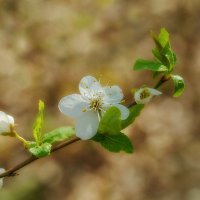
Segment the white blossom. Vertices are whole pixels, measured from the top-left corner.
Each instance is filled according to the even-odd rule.
[[[139,104],[145,104],[149,102],[153,96],[161,95],[162,93],[159,91],[153,88],[143,87],[145,88],[141,88],[134,93],[134,98],[136,103]]]
[[[77,137],[82,138],[80,139],[86,140],[92,138],[97,132],[101,116],[104,114],[109,107],[114,106],[120,110],[121,114],[121,119],[123,120],[127,118],[129,114],[129,109],[124,106],[120,104],[122,102],[123,96],[122,90],[117,86],[108,86],[102,87],[100,83],[92,76],[84,76],[80,82],[79,86],[80,94],[73,94],[62,98],[59,103],[59,108],[62,113],[75,119],[76,122],[75,129]]]
[[[2,188],[3,184],[3,178],[0,178],[0,190]],[[5,171],[5,169],[1,168],[0,169],[0,174],[4,173]]]
[[[8,115],[5,113],[1,111],[0,112],[0,134],[6,133],[10,133],[12,129],[13,126],[14,128],[14,118],[12,116]]]

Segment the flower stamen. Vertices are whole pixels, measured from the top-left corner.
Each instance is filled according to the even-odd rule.
[[[148,89],[144,89],[140,94],[140,98],[143,99],[147,98],[147,97],[151,96],[151,94]]]
[[[90,108],[95,112],[99,111],[102,105],[102,100],[99,95],[97,98],[91,100],[90,104]]]

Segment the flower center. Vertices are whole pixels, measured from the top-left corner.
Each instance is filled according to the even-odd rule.
[[[143,99],[147,98],[147,97],[151,96],[151,93],[147,90],[149,89],[144,89],[140,94],[140,98]]]
[[[96,99],[92,99],[90,103],[90,108],[95,112],[102,110],[101,109],[102,103],[102,99],[100,98],[94,98]]]

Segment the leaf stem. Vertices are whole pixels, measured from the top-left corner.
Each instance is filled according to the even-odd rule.
[[[27,141],[22,137],[15,131],[12,132],[14,137],[15,137],[24,144],[25,147],[29,146],[28,145],[28,141]]]

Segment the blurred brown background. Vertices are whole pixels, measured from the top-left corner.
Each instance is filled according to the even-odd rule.
[[[152,58],[151,51],[153,43],[149,35],[150,30],[159,31],[160,27],[166,27],[170,33],[173,48],[177,54],[178,62],[175,73],[183,76],[186,82],[186,89],[181,98],[175,99],[171,98],[172,90],[172,84],[168,83],[162,87],[163,95],[155,99],[145,107],[141,115],[132,126],[126,130],[135,145],[135,153],[130,155],[124,153],[116,154],[107,152],[97,144],[92,142],[79,142],[54,154],[50,157],[38,161],[19,171],[20,176],[5,179],[4,187],[0,192],[0,200],[200,200],[200,142],[199,138],[200,100],[199,80],[200,72],[200,0],[149,0],[143,1],[133,0],[0,0],[0,109],[15,117],[18,131],[27,139],[31,139],[32,124],[37,110],[38,99],[42,99],[46,102],[45,123],[44,132],[56,127],[69,124],[73,125],[73,121],[61,114],[58,110],[57,105],[60,98],[67,94],[78,92],[78,83],[82,77],[89,74],[101,79],[104,84],[119,85],[123,88],[127,102],[131,101],[130,88],[147,84],[151,87],[154,83],[149,72],[132,72],[132,65],[137,57]],[[18,142],[11,138],[0,137],[0,166],[8,169],[28,157]]]

